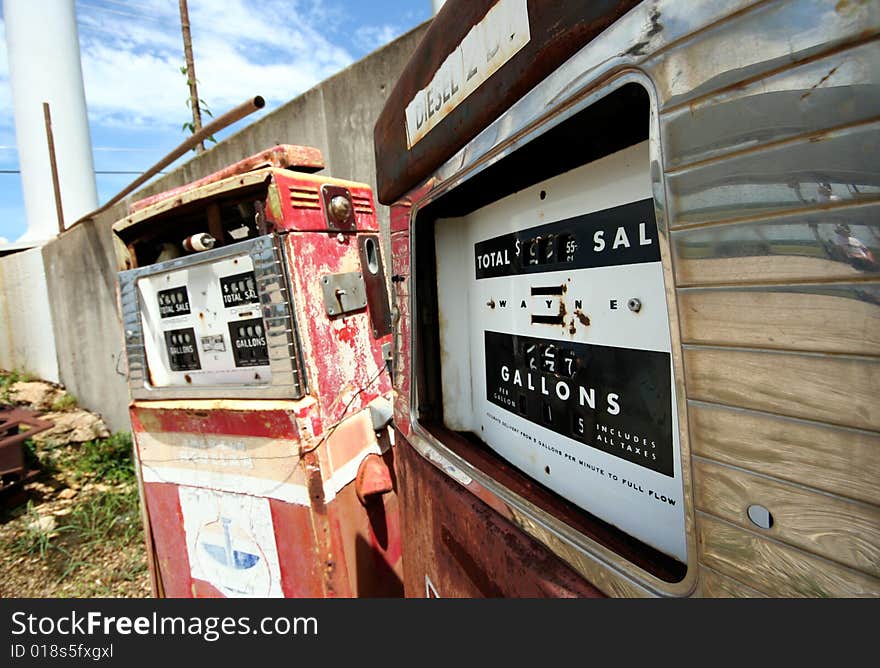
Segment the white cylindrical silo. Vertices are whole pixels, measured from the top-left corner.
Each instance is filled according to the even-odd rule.
[[[42,240],[53,238],[58,232],[58,226],[43,109],[44,101],[50,104],[53,135],[65,224],[69,225],[97,207],[97,195],[82,73],[74,0],[3,0],[3,7],[19,161],[28,228],[23,240]]]

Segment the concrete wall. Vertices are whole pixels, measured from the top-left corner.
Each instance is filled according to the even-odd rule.
[[[376,177],[372,135],[374,123],[389,93],[427,27],[426,23],[281,107],[128,198],[128,202],[184,184],[279,143],[317,146],[324,154],[328,175],[369,183],[375,190]],[[112,430],[129,430],[128,393],[124,372],[123,340],[115,293],[115,263],[110,238],[111,225],[126,214],[126,205],[121,203],[105,213],[78,224],[42,249],[48,285],[51,326],[33,324],[34,328],[54,333],[59,378],[76,397],[82,406],[102,414]],[[13,367],[25,366],[22,362],[33,357],[31,348],[40,346],[30,339],[2,365]],[[15,309],[16,296],[0,284],[0,313]],[[386,207],[378,206],[378,213],[387,248],[389,215]],[[0,270],[15,262],[19,254],[0,258]],[[260,91],[244,91],[243,98],[252,93]]]
[[[85,222],[71,229],[59,238],[43,247],[59,372],[62,382],[83,407],[101,414],[112,430],[129,430],[128,399],[121,320],[118,313],[116,295],[116,264],[109,231],[111,220]],[[115,208],[114,219],[124,215],[124,206]]]
[[[23,371],[58,383],[60,378],[47,285],[41,248],[37,247],[3,257],[0,261],[0,340],[0,368]]]

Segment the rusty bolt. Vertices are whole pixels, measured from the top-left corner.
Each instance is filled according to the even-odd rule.
[[[642,305],[641,301],[637,298],[632,298],[628,300],[627,305],[632,312],[637,313],[641,310]]]
[[[341,223],[347,220],[351,214],[352,209],[351,204],[347,198],[341,195],[338,195],[331,198],[329,205],[329,211],[331,215],[337,222]]]

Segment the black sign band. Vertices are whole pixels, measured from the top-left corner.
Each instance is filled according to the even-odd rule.
[[[228,308],[243,305],[259,303],[259,297],[256,287],[256,280],[254,272],[246,272],[220,278],[221,294],[223,299],[224,307]]]
[[[179,287],[158,291],[157,295],[160,311],[160,317],[165,318],[190,314],[191,312],[188,296],[188,292],[186,286]]]
[[[485,340],[487,400],[531,422],[591,447],[668,476],[674,476],[673,458],[670,353],[549,340],[485,331]]]
[[[265,328],[262,318],[257,318],[248,320],[234,321],[228,324],[232,346],[232,351],[236,367],[264,366],[269,364],[269,360]]]
[[[477,279],[575,269],[633,264],[660,261],[653,198],[643,200],[507,234],[475,244],[475,275]]]
[[[187,371],[201,369],[197,343],[194,328],[184,328],[164,332],[164,336],[169,360],[169,366],[172,371]]]

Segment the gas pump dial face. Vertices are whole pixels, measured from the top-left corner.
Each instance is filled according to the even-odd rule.
[[[658,234],[648,172],[648,148],[645,142],[494,202],[462,218],[437,221],[436,232],[444,417],[448,428],[473,432],[520,470],[577,505],[670,556],[686,562],[683,496],[669,325]]]
[[[142,322],[151,382],[154,387],[235,384],[268,384],[271,379],[267,337],[252,260],[247,254],[211,262],[194,264],[188,267],[141,278],[138,283],[142,308]]]

